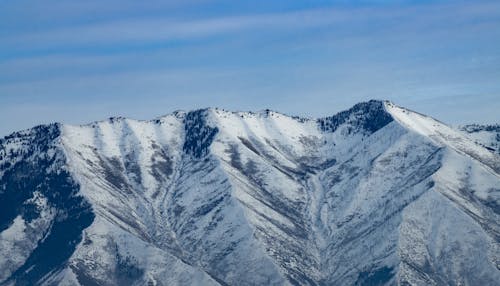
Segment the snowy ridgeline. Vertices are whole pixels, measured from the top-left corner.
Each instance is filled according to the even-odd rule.
[[[231,112],[219,109],[206,109],[189,112],[178,112],[150,121],[115,118],[82,126],[50,125],[19,132],[0,140],[0,285],[395,285],[500,285],[500,159],[498,151],[498,128],[466,127],[456,130],[428,117],[387,102],[369,101],[333,116],[319,119],[293,117],[267,110],[260,112]]]
[[[459,127],[459,129],[467,133],[469,137],[471,137],[476,143],[481,145],[487,149],[500,155],[500,124],[490,125],[486,125],[470,124],[472,125],[467,125]]]

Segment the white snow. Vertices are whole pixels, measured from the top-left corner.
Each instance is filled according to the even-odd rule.
[[[495,268],[500,249],[492,233],[498,230],[498,216],[491,208],[500,201],[499,157],[477,144],[467,135],[431,118],[386,102],[385,109],[395,120],[372,134],[342,125],[333,132],[322,132],[315,120],[294,118],[273,111],[249,112],[231,112],[219,109],[207,109],[207,124],[218,130],[207,157],[197,158],[183,152],[185,112],[178,112],[150,121],[117,118],[80,126],[63,125],[61,145],[67,160],[67,167],[80,186],[80,192],[92,205],[97,219],[84,231],[83,238],[70,260],[70,267],[48,278],[48,282],[62,280],[69,284],[77,281],[78,271],[90,271],[95,280],[120,279],[118,263],[126,263],[132,270],[143,271],[135,283],[157,285],[218,285],[217,279],[231,285],[240,285],[245,282],[263,285],[286,285],[293,279],[304,285],[308,280],[343,285],[361,283],[361,273],[374,273],[379,270],[390,269],[397,275],[388,278],[387,284],[408,282],[425,285],[447,280],[468,284],[460,275],[488,284],[500,276]],[[28,225],[19,216],[12,226],[0,234],[0,242],[13,252],[1,257],[10,257],[16,253],[15,242],[25,241]]]
[[[33,202],[37,207],[40,213],[39,217],[29,222],[25,221],[21,215],[17,216],[9,227],[0,233],[0,270],[0,282],[6,279],[18,268],[22,266],[31,253],[36,247],[39,240],[43,238],[48,230],[55,215],[55,210],[47,205],[47,199],[40,193],[35,191],[32,198],[27,202]]]

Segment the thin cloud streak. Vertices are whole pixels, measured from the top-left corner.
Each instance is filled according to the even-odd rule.
[[[106,45],[127,42],[143,42],[151,41],[155,42],[191,39],[231,33],[241,33],[247,30],[292,29],[304,29],[339,24],[360,24],[383,20],[402,20],[403,27],[414,26],[415,31],[433,27],[425,27],[430,23],[434,25],[439,22],[441,26],[451,26],[462,25],[466,22],[475,21],[478,17],[498,23],[498,15],[500,11],[500,3],[489,3],[453,5],[445,4],[430,6],[395,7],[390,9],[373,8],[335,9],[331,8],[296,11],[280,13],[255,14],[235,16],[226,16],[186,21],[165,18],[149,19],[132,19],[110,22],[94,23],[66,28],[53,29],[29,34],[5,37],[1,39],[4,46],[22,46],[28,44],[48,47],[74,45]],[[396,25],[387,28],[398,29]]]
[[[386,51],[391,50],[409,50],[422,49],[422,44],[437,43],[465,37],[476,37],[483,34],[487,36],[500,35],[500,17],[489,19],[491,15],[500,15],[500,4],[494,5],[487,3],[478,7],[470,5],[455,7],[452,13],[442,14],[437,7],[422,7],[402,8],[389,12],[380,9],[366,8],[350,11],[321,9],[284,13],[217,18],[184,22],[169,21],[164,19],[129,22],[118,22],[98,24],[31,35],[23,35],[10,39],[14,42],[21,41],[32,49],[54,45],[88,45],[97,43],[111,45],[118,41],[145,42],[181,38],[205,37],[216,34],[235,33],[234,37],[245,37],[248,42],[273,28],[280,28],[294,31],[298,28],[314,30],[314,27],[330,25],[324,37],[310,40],[303,43],[287,42],[285,48],[316,45],[319,50],[323,45],[329,49],[349,51],[358,48],[371,47],[370,53],[375,53],[382,48]],[[149,51],[138,56],[138,52],[133,50],[129,53],[80,55],[51,53],[38,56],[9,58],[0,62],[0,80],[17,81],[16,76],[32,72],[42,76],[51,74],[41,71],[64,70],[64,75],[77,74],[79,69],[97,69],[120,65],[128,61],[144,68],[148,66],[137,62],[153,63],[157,59],[169,58],[172,48],[157,51]],[[206,43],[190,51],[199,54],[204,50],[223,49],[228,42],[220,41],[210,46]],[[351,32],[342,28],[347,24],[363,31]],[[390,19],[407,19],[404,23],[393,25]],[[369,28],[369,23],[384,19],[376,28]],[[453,32],[459,29],[457,22],[465,26],[459,34]],[[477,17],[486,15],[487,21],[476,21]],[[244,29],[255,29],[257,34],[247,33]],[[189,44],[182,46],[183,51],[189,50]],[[428,29],[425,25],[433,25],[432,29]],[[198,42],[190,46],[199,46]],[[23,80],[30,80],[29,76]],[[338,25],[332,26],[335,21]],[[441,5],[440,8],[448,8]]]
[[[56,45],[64,43],[76,44],[111,43],[133,41],[158,41],[193,38],[235,32],[240,32],[247,29],[266,28],[281,28],[311,27],[331,23],[335,19],[327,19],[323,15],[335,16],[335,13],[329,13],[319,10],[315,11],[298,12],[282,14],[258,15],[231,17],[226,17],[189,21],[180,21],[164,19],[148,20],[131,20],[108,23],[102,23],[69,28],[60,29],[39,33],[35,33],[2,39],[7,44],[21,44],[31,42],[44,43],[48,45]]]

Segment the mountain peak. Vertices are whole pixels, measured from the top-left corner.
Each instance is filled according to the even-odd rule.
[[[389,101],[371,100],[370,101],[358,103],[349,109],[338,113],[332,116],[318,119],[317,121],[320,127],[324,131],[333,132],[341,125],[346,123],[351,125],[353,130],[364,130],[365,132],[372,133],[382,128],[393,120],[392,116],[385,110],[385,104]]]

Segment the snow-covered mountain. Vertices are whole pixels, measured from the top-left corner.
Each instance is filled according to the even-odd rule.
[[[292,117],[268,110],[259,112],[231,112],[219,109],[205,109],[188,112],[178,112],[150,121],[116,118],[81,126],[53,124],[15,133],[0,140],[0,285],[390,285],[500,285],[500,155],[475,142],[468,132],[454,129],[427,116],[381,101],[368,101],[330,117],[315,119]]]
[[[463,131],[477,143],[483,146],[489,150],[494,152],[500,155],[500,124],[488,125],[469,124],[471,125],[460,126],[459,129]]]

